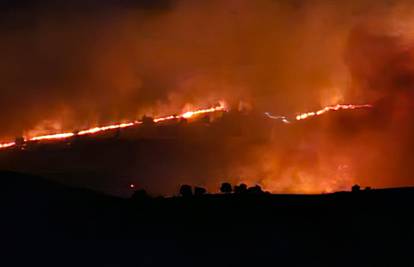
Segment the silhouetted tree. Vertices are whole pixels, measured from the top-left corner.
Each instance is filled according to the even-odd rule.
[[[220,188],[220,192],[227,194],[231,193],[232,191],[232,185],[229,183],[225,182],[223,183],[222,183]]]
[[[360,190],[360,186],[356,184],[353,186],[352,187],[352,192],[359,192]]]
[[[209,116],[204,116],[198,120],[203,123],[210,124],[211,122],[211,117]]]
[[[20,146],[19,147],[24,145],[25,141],[23,137],[17,137],[16,136],[15,141],[16,146]]]
[[[144,189],[142,189],[134,191],[133,195],[132,195],[131,199],[135,201],[141,201],[150,199],[150,197]]]
[[[191,197],[193,195],[192,188],[190,185],[182,185],[179,192],[182,197]]]
[[[197,196],[201,196],[205,194],[206,193],[206,189],[202,187],[195,187],[194,190],[194,195]]]
[[[153,125],[154,123],[154,119],[152,117],[146,116],[145,115],[142,117],[142,121],[143,125]]]
[[[243,183],[241,183],[241,184],[237,186],[237,184],[234,188],[234,193],[238,194],[242,194],[247,192],[247,185]]]
[[[248,193],[253,194],[261,194],[263,193],[262,188],[258,185],[253,186],[255,187],[249,187],[247,190]]]
[[[119,138],[121,135],[121,129],[119,128],[117,129],[116,130],[114,136],[115,139]]]

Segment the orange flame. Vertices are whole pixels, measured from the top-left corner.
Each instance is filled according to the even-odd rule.
[[[330,111],[347,110],[361,109],[368,108],[372,108],[373,106],[369,104],[354,105],[352,104],[339,104],[332,106],[328,106],[324,108],[317,111],[313,112],[302,113],[297,115],[296,118],[297,121],[307,119],[312,117],[319,116]]]
[[[79,136],[95,134],[111,130],[126,128],[142,124],[142,121],[134,121],[134,122],[114,124],[101,127],[96,127],[88,129],[83,130],[76,133],[72,132],[60,133],[47,135],[37,136],[29,138],[24,138],[25,141],[35,141],[58,140],[63,140],[77,135]],[[183,118],[188,119],[198,115],[212,113],[220,111],[225,111],[227,110],[226,106],[224,102],[220,102],[217,106],[211,108],[205,109],[201,109],[193,111],[188,111],[184,113],[177,115],[172,115],[163,117],[155,118],[153,122],[157,123],[170,120]],[[14,142],[9,142],[7,143],[0,143],[0,149],[9,148],[14,146],[17,144]]]
[[[30,141],[35,141],[50,140],[61,139],[65,139],[71,137],[75,135],[74,133],[59,133],[61,134],[56,134],[40,136],[34,137],[27,140]]]
[[[0,149],[12,147],[16,145],[16,143],[14,142],[10,142],[8,143],[0,143]]]
[[[220,103],[218,106],[206,109],[202,109],[193,111],[188,111],[179,115],[172,115],[164,117],[162,117],[154,119],[155,124],[156,123],[171,120],[183,118],[185,119],[189,119],[195,116],[203,114],[212,113],[220,111],[227,111],[226,106],[224,102],[220,102]]]
[[[93,134],[105,131],[117,129],[125,128],[140,124],[142,123],[138,121],[134,122],[128,123],[123,123],[119,124],[106,126],[102,127],[97,127],[81,131],[80,131],[76,134],[80,135],[84,135]]]

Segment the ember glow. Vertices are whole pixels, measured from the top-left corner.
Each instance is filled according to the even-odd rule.
[[[324,108],[317,111],[304,113],[299,114],[296,116],[296,120],[298,121],[307,119],[312,117],[319,116],[326,113],[330,111],[347,110],[361,109],[372,108],[372,105],[368,104],[352,105],[354,104],[336,104],[338,105],[324,107]]]
[[[27,141],[41,141],[62,140],[70,138],[76,136],[80,136],[96,134],[112,130],[127,128],[138,125],[142,124],[142,121],[135,121],[133,122],[116,124],[82,130],[78,132],[69,132],[52,134],[48,135],[44,135],[32,137],[25,137],[24,140]],[[217,112],[223,112],[227,110],[225,103],[221,101],[218,105],[211,108],[188,111],[178,115],[171,115],[163,117],[155,118],[153,122],[158,123],[176,119],[189,119],[199,115],[212,113]],[[16,142],[10,142],[6,143],[0,143],[0,149],[8,148],[16,146]]]

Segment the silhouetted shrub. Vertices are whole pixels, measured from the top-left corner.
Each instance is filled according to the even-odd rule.
[[[249,187],[247,190],[248,193],[251,194],[263,194],[263,192],[260,186],[258,185],[257,185],[253,187]]]
[[[117,128],[113,137],[115,138],[119,138],[121,135],[121,128],[118,128],[118,130]]]
[[[146,200],[150,199],[150,197],[144,189],[142,189],[134,191],[133,195],[132,195],[131,199],[135,201],[139,201]]]
[[[356,184],[353,186],[352,187],[352,192],[359,192],[360,190],[360,186]]]
[[[201,196],[205,194],[206,193],[206,189],[202,187],[195,187],[194,190],[194,195],[197,196]]]
[[[16,137],[15,140],[15,144],[18,146],[23,146],[25,142],[24,138],[22,137]]]
[[[189,185],[182,185],[179,192],[182,197],[191,197],[193,195],[192,191],[192,187]]]
[[[222,183],[220,188],[220,192],[228,194],[232,192],[232,185],[230,183],[224,182],[226,183]]]
[[[146,116],[145,115],[142,117],[142,121],[143,125],[153,125],[154,123],[154,119],[152,117]]]
[[[239,185],[237,187],[237,184],[234,188],[234,193],[238,194],[242,194],[247,192],[247,185],[243,183]]]

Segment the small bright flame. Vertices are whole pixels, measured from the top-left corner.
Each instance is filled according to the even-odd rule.
[[[135,185],[131,183],[129,187],[132,189],[136,188],[135,187]]]

